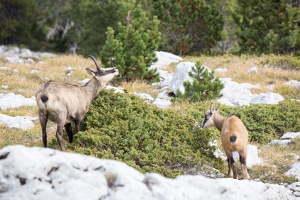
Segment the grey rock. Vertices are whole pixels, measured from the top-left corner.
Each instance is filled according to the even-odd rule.
[[[225,73],[229,70],[226,68],[218,68],[214,70],[216,71],[214,72],[219,73]]]
[[[194,65],[195,67],[195,63],[191,62],[180,62],[176,67],[176,71],[174,76],[170,83],[170,88],[174,94],[177,94],[177,90],[178,90],[183,93],[184,93],[185,89],[183,84],[186,80],[187,81],[193,82],[193,78],[189,76],[188,72],[189,73],[192,69]]]
[[[293,164],[290,168],[285,174],[287,175],[296,177],[298,180],[299,182],[300,180],[300,162],[296,162],[298,163]],[[300,189],[300,186],[299,184],[299,188]],[[299,192],[300,192],[300,190],[299,189]]]
[[[143,174],[121,162],[110,160],[104,160],[82,155],[58,151],[48,148],[16,146],[8,146],[0,150],[1,161],[0,166],[1,171],[0,176],[0,195],[1,199],[12,199],[16,200],[31,199],[55,200],[62,199],[70,199],[77,200],[86,199],[88,193],[89,199],[104,199],[108,200],[119,199],[131,199],[136,200],[140,199],[151,200],[185,200],[208,199],[215,200],[222,199],[243,200],[254,199],[258,200],[269,199],[275,200],[290,199],[296,199],[295,191],[298,191],[298,184],[292,184],[286,187],[282,185],[270,184],[266,184],[249,180],[237,180],[229,178],[219,178],[215,179],[207,178],[201,175],[186,175],[178,176],[174,179],[166,178],[158,174],[152,173]]]
[[[288,132],[284,134],[281,138],[281,140],[285,140],[290,139],[299,138],[300,136],[300,132]]]
[[[140,93],[134,92],[133,94],[138,96],[146,101],[146,102],[151,103],[152,103],[154,99],[151,95],[144,93]]]
[[[0,115],[0,124],[1,124],[8,127],[9,128],[23,129],[24,130],[31,128],[34,126],[34,123],[31,121],[36,118],[24,116],[21,117],[21,116],[12,117],[7,115],[1,114]]]
[[[162,99],[171,100],[172,99],[171,95],[170,97],[168,93],[165,89],[164,91],[158,94],[157,98]]]
[[[24,62],[25,64],[24,59],[18,57],[20,56],[11,56],[9,57],[5,57],[4,61],[8,63],[17,63],[24,64]]]
[[[161,51],[157,51],[155,52],[158,60],[155,62],[154,62],[150,68],[151,69],[155,68],[158,69],[164,69],[169,65],[173,63],[177,63],[183,60],[180,56],[175,55],[171,53]]]
[[[300,87],[300,81],[295,80],[291,80],[287,82],[286,83],[286,84],[294,87]]]
[[[251,68],[247,70],[247,74],[258,74],[258,70],[257,67],[251,67]]]
[[[166,99],[156,98],[152,104],[160,108],[165,109],[169,108],[172,103],[171,102],[171,101]]]
[[[36,105],[35,97],[27,98],[21,95],[12,93],[8,93],[0,96],[0,110],[6,110],[11,108],[15,108],[23,106],[32,106]]]
[[[253,97],[251,99],[251,104],[275,104],[279,103],[279,102],[284,100],[284,99],[280,94],[269,92],[265,93],[262,93],[257,95],[253,95]]]
[[[283,146],[287,145],[291,143],[291,140],[273,140],[268,144],[273,145],[283,145]]]

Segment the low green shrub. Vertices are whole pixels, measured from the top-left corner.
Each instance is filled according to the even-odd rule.
[[[68,145],[68,150],[79,153],[105,159],[112,159],[124,162],[143,173],[148,172],[152,172],[161,174],[167,177],[174,177],[181,174],[211,174],[210,167],[213,167],[225,173],[225,165],[223,160],[215,158],[213,154],[215,147],[209,145],[209,142],[220,137],[220,133],[214,128],[208,129],[194,128],[195,121],[202,122],[203,111],[209,109],[211,103],[207,101],[194,103],[183,106],[177,106],[167,110],[163,110],[145,102],[145,101],[134,95],[115,93],[111,91],[103,90],[91,106],[90,111],[87,113],[84,126],[84,130],[75,135],[74,143]],[[242,107],[235,107],[221,106],[220,113],[225,116],[236,115],[243,121],[249,132],[249,141],[264,144],[269,142],[273,139],[277,139],[285,133],[289,131],[300,131],[300,103],[296,101],[283,101],[275,105],[253,105]],[[58,145],[54,138],[49,146],[54,148]]]
[[[68,149],[72,151],[100,158],[119,160],[126,163],[142,172],[152,172],[159,173],[168,177],[175,177],[176,175],[188,173],[191,169],[201,171],[203,166],[212,166],[220,169],[223,165],[223,161],[214,157],[213,153],[216,148],[209,145],[209,142],[213,137],[212,131],[195,128],[194,125],[195,120],[193,117],[186,115],[174,110],[163,110],[147,103],[143,100],[133,95],[116,93],[109,91],[103,90],[98,97],[93,103],[86,117],[83,131],[75,135],[74,143]]]
[[[270,55],[270,57],[266,59],[266,60],[262,62],[262,64],[266,64],[273,65],[273,66],[285,69],[300,70],[300,60],[299,56],[286,55],[284,56]]]

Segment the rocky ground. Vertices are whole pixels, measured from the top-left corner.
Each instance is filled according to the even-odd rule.
[[[58,199],[104,199],[108,200],[117,199],[140,199],[179,200],[210,199],[214,200],[225,199],[234,199],[238,200],[247,199],[270,199],[274,200],[293,199],[300,198],[300,182],[291,184],[286,186],[273,184],[266,184],[250,180],[237,180],[228,178],[214,179],[206,178],[202,176],[179,176],[174,179],[169,179],[153,173],[142,174],[136,170],[123,163],[111,160],[102,160],[87,156],[38,147],[26,147],[25,146],[9,146],[0,150],[0,199],[14,200],[33,199],[55,200]]]
[[[152,173],[142,174],[123,163],[113,161],[97,159],[90,157],[41,148],[32,148],[20,146],[9,146],[0,150],[0,199],[122,199],[221,199],[225,198],[234,199],[293,199],[300,198],[300,182],[284,185],[266,184],[254,181],[238,181],[231,179],[211,179],[200,176],[180,176],[175,179],[168,179]],[[160,94],[155,98],[148,94],[142,93],[134,93],[147,101],[163,109],[168,109],[171,103],[168,93],[172,92],[176,93],[177,89],[183,90],[183,82],[190,79],[188,74],[195,62],[181,62],[182,58],[166,52],[157,52],[158,60],[152,67],[157,69],[161,76],[161,82],[157,83],[160,89]],[[231,106],[239,106],[253,104],[275,104],[284,99],[280,94],[270,92],[258,94],[252,94],[250,89],[260,86],[244,83],[237,83],[228,78],[222,78],[225,87],[222,91],[223,97],[218,102]],[[13,62],[29,65],[46,56],[56,56],[53,54],[32,52],[28,49],[12,48],[0,46],[1,57],[8,63]],[[0,111],[25,106],[35,106],[35,98],[26,98],[21,95],[12,93],[0,94]],[[37,116],[12,116],[0,114],[0,124],[12,128],[23,129],[25,130],[34,126],[33,120],[37,120]],[[259,158],[257,148],[253,145],[249,145],[247,161],[249,167],[264,162]],[[269,145],[277,144],[286,145],[296,137],[300,137],[300,133],[287,133],[280,140],[272,141]],[[298,161],[285,174],[294,176],[300,181],[300,165]],[[171,63],[177,63],[175,74],[168,72],[166,67]],[[300,83],[295,80],[286,83],[299,88]],[[221,151],[217,150],[215,155],[225,158]],[[257,73],[257,69],[251,68],[246,73]],[[0,66],[0,70],[14,70],[4,66]],[[112,88],[119,92],[123,92],[123,88]],[[227,70],[221,68],[216,70],[223,72]],[[72,73],[72,68],[68,70]],[[1,83],[4,88],[5,84]]]

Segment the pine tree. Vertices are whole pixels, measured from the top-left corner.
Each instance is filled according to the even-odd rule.
[[[154,69],[150,70],[148,69],[156,59],[155,50],[157,50],[159,42],[161,38],[161,34],[158,29],[159,21],[155,16],[153,20],[149,20],[146,13],[142,9],[140,5],[139,5],[128,11],[127,20],[127,24],[123,25],[120,21],[116,31],[110,27],[106,31],[107,39],[100,53],[100,57],[103,65],[106,67],[116,66],[119,70],[124,80],[129,81],[137,79],[145,79],[151,81],[156,81],[160,78]]]
[[[35,0],[12,0],[8,1],[0,1],[0,44],[9,45],[15,44],[20,45],[24,45],[33,49],[38,46],[39,38],[40,40],[42,36],[42,32],[38,31],[38,26],[36,20],[35,20],[37,12],[37,8],[35,4]]]
[[[209,100],[221,97],[222,96],[221,91],[224,87],[224,86],[221,82],[218,77],[214,76],[214,71],[210,71],[204,66],[199,62],[197,62],[195,66],[193,68],[191,72],[189,72],[189,75],[194,78],[193,84],[189,81],[184,82],[185,92],[183,93],[178,90],[177,93],[177,98],[182,99],[187,99],[192,102],[196,102],[200,101]]]
[[[237,43],[237,38],[236,34],[237,30],[237,26],[234,21],[233,16],[233,14],[237,8],[237,0],[221,0],[223,1],[217,0],[210,0],[209,2],[207,1],[208,4],[217,8],[222,15],[223,16],[224,24],[221,34],[222,41],[219,41],[218,44],[219,49],[222,53],[236,51]]]
[[[160,28],[163,34],[163,40],[162,47],[164,50],[172,52],[176,54],[184,55],[196,52],[209,52],[212,47],[214,47],[221,38],[221,32],[223,28],[223,19],[221,13],[213,6],[206,4],[204,0],[153,0],[153,13],[158,16],[159,20],[161,20],[161,24]]]
[[[91,0],[72,0],[72,6],[77,12],[73,13],[77,31],[76,39],[80,48],[80,53],[84,55],[93,54],[100,52],[105,42],[106,38],[106,33],[107,27],[117,28],[117,23],[120,22],[124,23],[126,20],[125,18],[127,13],[124,7],[125,5],[122,0],[109,0],[105,1]]]
[[[234,15],[234,18],[239,28],[237,35],[241,53],[256,53],[260,54],[265,53],[289,53],[291,52],[300,56],[300,9],[300,5],[287,0],[278,1],[272,0],[242,0],[237,2],[239,5],[237,11]]]

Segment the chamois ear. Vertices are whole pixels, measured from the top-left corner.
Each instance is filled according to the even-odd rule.
[[[216,109],[215,107],[215,110],[217,113],[220,109],[220,103],[219,105]]]
[[[211,112],[214,112],[214,106],[212,102],[210,109]]]
[[[86,68],[87,73],[93,76],[96,76],[96,72],[89,68]]]

